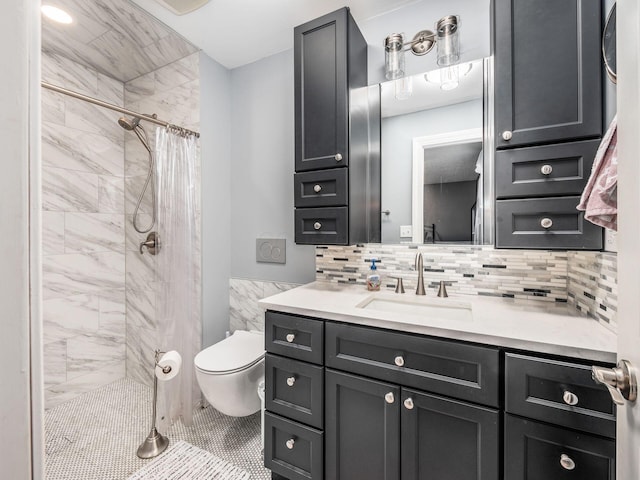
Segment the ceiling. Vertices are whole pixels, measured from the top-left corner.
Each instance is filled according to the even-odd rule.
[[[424,150],[425,159],[424,164],[424,185],[458,182],[475,181],[478,177],[478,173],[474,170],[483,146],[481,141],[474,141],[472,142],[428,148]]]
[[[73,22],[68,25],[57,24],[43,16],[42,25],[42,50],[47,53],[63,56],[83,65],[92,67],[101,73],[125,82],[157,69],[199,50],[175,32],[127,0],[43,0],[43,4],[50,4],[62,8],[73,17]]]
[[[231,0],[212,0],[205,6],[191,13],[180,16],[175,15],[154,0],[131,0],[136,3],[199,47],[209,56],[227,68],[232,69],[291,48],[293,44],[293,27],[345,6],[349,7],[358,24],[367,20],[405,5],[416,3],[416,0]]]

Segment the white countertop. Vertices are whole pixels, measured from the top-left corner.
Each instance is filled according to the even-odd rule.
[[[265,309],[343,322],[466,341],[603,362],[616,363],[617,336],[593,319],[581,316],[569,305],[535,300],[518,300],[466,295],[452,295],[448,298],[437,298],[432,290],[425,296],[416,296],[412,290],[402,295],[391,292],[371,292],[361,285],[338,285],[325,282],[315,282],[260,300],[259,305]],[[455,319],[446,320],[420,312],[420,304],[447,306],[447,302],[467,308],[467,314]],[[367,304],[372,300],[397,301],[409,302],[416,307],[402,305],[402,313],[358,307]]]

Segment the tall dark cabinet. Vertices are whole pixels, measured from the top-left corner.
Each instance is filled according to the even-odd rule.
[[[372,152],[370,138],[379,134],[379,98],[369,94],[367,86],[367,45],[348,9],[344,8],[297,27],[294,32],[295,78],[295,172],[294,178],[295,204],[295,239],[297,244],[327,244],[344,245],[363,242],[380,242],[380,158],[378,152]]]
[[[575,209],[589,176],[602,131],[602,73],[600,47],[602,13],[600,0],[494,0],[495,115],[496,175],[496,246],[506,248],[601,249],[603,245],[603,230],[585,221],[583,213]]]

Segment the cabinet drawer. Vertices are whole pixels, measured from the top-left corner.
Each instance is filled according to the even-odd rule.
[[[608,437],[615,438],[616,428],[616,409],[606,388],[594,382],[591,377],[591,368],[588,366],[507,353],[505,362],[506,368],[506,411],[527,417]]]
[[[579,249],[600,250],[603,244],[603,235],[602,228],[584,220],[584,213],[576,210],[579,200],[578,195],[569,197],[553,197],[536,199],[514,200],[496,200],[496,247],[501,248]]]
[[[326,327],[326,365],[335,368],[448,396],[491,406],[499,406],[499,351],[496,349],[452,342],[425,337],[327,322]]]
[[[324,371],[323,367],[312,365],[307,363],[267,354],[265,366],[266,388],[266,409],[273,412],[318,428],[323,428],[323,403]]]
[[[496,169],[496,192],[497,198],[517,198],[543,196],[572,195],[581,195],[591,172],[593,162],[600,140],[592,140],[565,144],[532,147],[501,151],[497,151],[495,155]]]
[[[348,240],[348,207],[339,207],[337,208],[297,208],[295,211],[295,241],[299,244],[346,244]]]
[[[348,189],[347,185],[348,175],[346,168],[333,169],[301,173],[295,173],[294,178],[295,207],[319,207],[342,206],[347,205],[348,195]]]
[[[615,480],[615,441],[596,437],[511,416],[505,414],[505,448],[504,457],[505,479],[514,480],[530,480],[534,479],[555,480],[575,479],[580,480]]]
[[[265,411],[265,442],[264,463],[266,467],[290,480],[322,480],[324,474],[323,467],[323,432],[286,419]]]
[[[324,325],[323,321],[282,313],[267,311],[265,317],[266,326],[265,331],[266,350],[269,352],[321,365],[323,361],[323,347]]]

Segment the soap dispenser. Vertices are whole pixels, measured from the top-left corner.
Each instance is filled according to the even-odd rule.
[[[376,259],[371,259],[371,263],[369,275],[367,277],[367,289],[370,291],[376,291],[380,290],[381,280],[379,273],[377,272]]]

